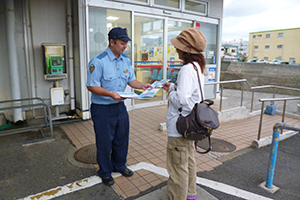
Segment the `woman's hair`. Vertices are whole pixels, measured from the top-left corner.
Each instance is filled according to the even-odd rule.
[[[192,54],[185,52],[183,52],[183,63],[184,65],[195,61],[198,62],[199,65],[201,70],[201,73],[205,74],[205,66],[206,64],[205,59],[202,53],[198,54]]]

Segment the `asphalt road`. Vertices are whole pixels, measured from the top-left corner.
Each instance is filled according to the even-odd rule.
[[[279,187],[278,191],[273,194],[257,186],[266,180],[270,154],[270,146],[265,147],[257,150],[254,150],[227,161],[224,164],[217,167],[213,170],[208,172],[203,172],[196,174],[201,177],[220,182],[257,194],[274,199],[281,200],[300,200],[300,177],[299,173],[300,155],[300,135],[298,134],[290,138],[279,142],[278,151],[275,169],[275,173],[273,179],[273,185]],[[211,194],[219,199],[226,200],[235,200],[242,199],[205,187],[200,186]]]
[[[28,146],[24,146],[18,145],[0,149],[0,200],[12,200],[22,198],[64,185],[92,176],[96,174],[95,168],[90,165],[71,164],[69,157],[77,150],[67,137],[59,128],[55,128],[55,140],[51,140],[45,143],[35,144]],[[107,200],[109,199],[114,200],[121,199],[112,189],[102,184],[98,184],[90,188],[57,198],[61,200],[81,200]],[[18,135],[14,135],[17,141]]]

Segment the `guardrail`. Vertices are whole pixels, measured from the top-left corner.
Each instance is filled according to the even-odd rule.
[[[296,88],[292,88],[280,86],[269,85],[265,85],[263,86],[255,86],[250,88],[252,92],[251,108],[251,112],[253,112],[253,106],[254,94],[254,90],[258,89],[269,88],[273,88],[273,98],[275,98],[275,89],[282,89],[287,90],[296,91],[300,92],[300,89]]]
[[[13,106],[8,106],[0,107],[0,111],[5,110],[10,110],[23,108],[30,107],[43,107],[44,111],[44,116],[45,124],[35,125],[32,127],[23,127],[21,128],[4,130],[0,131],[0,136],[3,136],[15,134],[34,129],[39,129],[43,136],[43,137],[44,138],[31,141],[24,143],[30,143],[40,141],[44,139],[47,139],[54,138],[51,111],[50,106],[45,103],[43,99],[39,98],[27,98],[23,99],[19,99],[3,101],[0,101],[0,105],[3,104],[7,103],[18,104]],[[43,131],[43,128],[47,128],[49,127],[50,128],[50,132],[51,136],[46,138]],[[19,105],[19,104],[25,101],[39,101],[42,103],[31,103],[24,105]],[[48,109],[48,116],[47,114],[47,110],[45,109]]]
[[[300,131],[300,126],[290,125],[283,123],[276,123],[273,127],[273,134],[271,150],[267,176],[266,183],[266,185],[265,185],[268,189],[272,189],[273,179],[275,170],[275,166],[276,162],[277,154],[279,140],[280,130],[285,129],[291,130]]]
[[[273,88],[273,98],[275,98],[275,89],[283,89],[287,90],[296,91],[300,92],[300,89],[296,88],[292,88],[280,86],[269,85],[259,86],[255,86],[251,87],[247,80],[248,79],[241,79],[237,80],[223,81],[208,83],[203,84],[206,85],[213,85],[220,84],[220,102],[219,111],[222,111],[223,92],[223,84],[234,83],[241,83],[241,101],[240,106],[244,105],[243,104],[243,100],[244,86],[245,84],[250,90],[252,94],[251,99],[251,107],[250,112],[253,112],[253,108],[254,96],[255,90],[260,89],[269,88]]]
[[[250,89],[251,87],[247,81],[246,79],[241,79],[239,80],[222,81],[209,83],[207,83],[203,84],[206,85],[213,85],[220,84],[220,100],[219,111],[222,111],[222,107],[223,95],[223,84],[234,83],[242,83],[241,90],[241,102],[240,106],[244,105],[243,104],[243,99],[244,87],[245,83]]]
[[[245,79],[239,79],[241,80],[236,80],[224,81],[209,83],[205,83],[205,85],[213,85],[220,84],[220,102],[219,109],[220,113],[222,111],[223,91],[223,84],[234,83],[241,83],[241,101],[240,106],[244,105],[243,104],[243,101],[244,85],[248,86],[252,94],[251,99],[251,107],[250,111],[251,113],[253,112],[253,108],[254,96],[255,90],[260,89],[269,88],[273,88],[273,98],[271,99],[260,99],[258,100],[262,102],[261,111],[260,121],[259,124],[258,135],[257,139],[260,140],[262,124],[264,106],[264,102],[267,101],[284,101],[284,104],[282,116],[282,122],[284,122],[284,118],[286,105],[286,101],[289,100],[295,100],[299,99],[300,101],[300,97],[280,98],[275,98],[275,89],[282,89],[287,90],[296,91],[300,92],[300,89],[296,88],[292,88],[280,86],[269,85],[261,86],[257,86],[251,87],[247,80]]]
[[[284,101],[282,116],[282,124],[284,121],[286,105],[286,101],[289,100],[300,100],[300,97],[291,97],[289,98],[279,98],[263,99],[259,99],[260,102],[262,102],[261,111],[260,120],[259,124],[258,135],[257,140],[260,140],[261,134],[262,122],[264,110],[264,102],[269,101]]]

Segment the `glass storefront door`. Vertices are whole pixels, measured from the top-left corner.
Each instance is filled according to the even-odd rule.
[[[167,69],[167,78],[170,79],[171,82],[175,83],[177,78],[177,75],[182,66],[182,62],[178,57],[178,55],[175,48],[170,41],[170,39],[175,37],[179,35],[183,30],[188,28],[193,27],[193,24],[191,23],[179,21],[175,21],[170,19],[169,21],[168,19],[168,40],[167,59],[168,66]]]
[[[162,19],[151,18],[142,16],[135,16],[134,21],[135,21],[134,26],[134,68],[136,75],[137,80],[143,83],[152,83],[163,79],[163,75],[164,71],[163,66],[163,55],[164,47],[163,49],[164,36],[163,32],[164,24],[164,20]],[[150,98],[147,102],[162,101],[163,99],[163,92],[161,89],[155,96]],[[137,104],[146,102],[143,100],[135,100],[134,103]],[[135,93],[140,94],[144,90],[135,90]]]
[[[136,76],[138,81],[145,83],[152,83],[163,79],[163,76],[166,72],[166,78],[171,80],[171,82],[175,82],[182,63],[179,59],[174,46],[170,43],[170,39],[177,36],[181,31],[185,29],[193,26],[192,22],[186,22],[171,20],[166,18],[162,19],[159,19],[141,16],[135,16],[134,31],[134,59]],[[154,97],[150,98],[149,102],[159,101],[163,101],[163,90],[160,90]],[[167,42],[166,49],[164,49],[164,35],[167,35]],[[144,103],[146,101],[141,100],[135,100],[135,104]],[[165,20],[167,20],[167,29],[164,29]],[[135,90],[136,93],[140,93],[143,91]],[[166,59],[168,60],[164,60],[164,53],[166,53]],[[164,62],[168,63],[164,66]],[[164,33],[165,30],[168,33]]]
[[[91,60],[94,57],[105,50],[108,46],[108,33],[112,28],[117,27],[127,28],[128,35],[131,37],[131,13],[129,12],[117,10],[108,9],[96,7],[89,7],[89,54]],[[124,53],[131,59],[131,42],[128,42],[128,48]]]
[[[167,17],[160,17],[148,14],[144,14],[128,11],[97,7],[89,7],[89,26],[88,30],[89,34],[89,59],[91,59],[106,49],[108,45],[108,39],[107,35],[110,29],[114,27],[120,27],[127,28],[129,37],[133,39],[128,44],[128,48],[125,53],[130,59],[133,58],[132,62],[137,80],[143,83],[152,83],[165,77],[172,82],[176,81],[178,73],[182,65],[182,61],[179,59],[175,47],[170,43],[170,39],[179,35],[182,30],[195,26],[201,30],[206,35],[208,44],[204,53],[206,58],[209,69],[212,78],[205,81],[214,80],[216,64],[217,30],[217,25],[202,23],[190,20],[186,19],[175,19]],[[148,100],[125,100],[126,106],[146,107],[150,104],[155,105],[163,104],[167,98],[161,89],[156,95]],[[142,90],[135,89],[134,92],[138,94],[142,93]],[[125,91],[129,91],[132,89],[128,86]]]

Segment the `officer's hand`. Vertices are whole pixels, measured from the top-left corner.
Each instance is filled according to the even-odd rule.
[[[142,89],[145,90],[150,87],[152,90],[152,87],[150,83],[146,83],[142,85]]]
[[[112,92],[111,96],[115,101],[119,101],[127,99],[122,97],[116,92]]]
[[[168,91],[171,83],[169,82],[165,82],[167,83],[162,84],[164,90]]]

